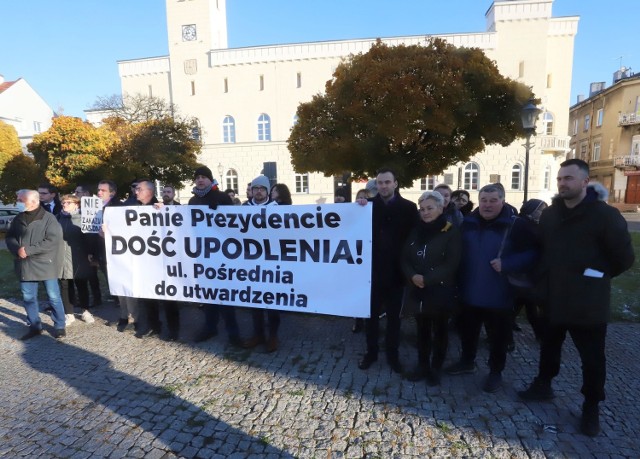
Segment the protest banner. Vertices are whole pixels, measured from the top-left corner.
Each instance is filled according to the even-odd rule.
[[[204,206],[165,206],[158,210],[151,206],[113,207],[105,215],[105,238],[110,290],[114,295],[167,300],[196,302],[325,314],[352,317],[368,317],[370,308],[371,272],[371,205],[324,205],[264,206],[221,206],[216,211]]]
[[[81,229],[83,233],[99,233],[103,220],[103,201],[98,197],[81,197]]]

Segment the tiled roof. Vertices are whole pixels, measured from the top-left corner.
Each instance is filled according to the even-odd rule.
[[[4,82],[0,84],[0,93],[1,93],[13,85],[16,81],[11,81],[9,82]]]

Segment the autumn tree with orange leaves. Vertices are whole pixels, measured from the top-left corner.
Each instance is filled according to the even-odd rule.
[[[439,174],[450,165],[465,161],[489,144],[508,145],[523,134],[520,119],[521,107],[533,96],[529,87],[501,75],[496,66],[480,49],[455,47],[438,38],[427,41],[426,45],[390,46],[379,41],[366,53],[352,56],[337,67],[332,80],[327,81],[325,93],[314,96],[310,102],[300,104],[297,111],[298,120],[288,140],[294,168],[298,173],[321,172],[328,176],[351,172],[355,180],[370,177],[382,166],[393,167],[404,185],[418,178]]]
[[[19,138],[16,129],[12,126],[4,122],[0,121],[0,201],[7,203],[13,203],[16,199],[15,192],[20,189],[34,187],[34,183],[38,183],[41,176],[40,172],[32,158],[23,154]]]

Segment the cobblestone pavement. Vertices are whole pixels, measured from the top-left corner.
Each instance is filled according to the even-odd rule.
[[[17,339],[26,331],[24,310],[18,301],[0,299],[0,457],[58,458],[121,457],[169,458],[180,457],[321,457],[420,457],[573,458],[640,457],[640,358],[640,324],[612,324],[608,336],[608,397],[602,408],[602,434],[594,439],[578,434],[577,426],[581,403],[579,359],[569,338],[566,343],[561,373],[554,383],[557,397],[548,403],[523,403],[515,394],[535,376],[537,361],[537,345],[526,323],[522,333],[516,333],[516,349],[508,359],[504,388],[493,394],[484,394],[479,388],[486,369],[487,350],[481,350],[478,374],[444,377],[440,388],[427,388],[424,383],[411,383],[390,371],[383,357],[367,371],[357,370],[357,362],[364,349],[364,336],[351,333],[351,319],[297,314],[283,315],[280,349],[273,354],[236,349],[227,345],[224,333],[206,343],[194,344],[189,341],[202,323],[202,312],[192,305],[182,308],[182,342],[165,342],[156,338],[136,339],[130,330],[120,334],[106,322],[118,318],[113,303],[97,308],[95,324],[77,322],[68,328],[68,338],[56,342],[48,332],[25,343]],[[412,323],[405,319],[401,358],[408,368],[415,360]],[[239,313],[242,329],[250,330],[247,310]],[[459,343],[453,337],[449,362],[459,354]],[[52,321],[44,315],[48,331]]]

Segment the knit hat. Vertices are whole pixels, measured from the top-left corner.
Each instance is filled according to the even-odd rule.
[[[251,183],[251,188],[262,187],[269,191],[270,188],[270,183],[269,179],[265,176],[264,175],[260,175],[254,179]]]
[[[199,175],[207,177],[209,180],[213,182],[213,175],[210,169],[204,165],[197,168],[194,173],[194,179]]]

